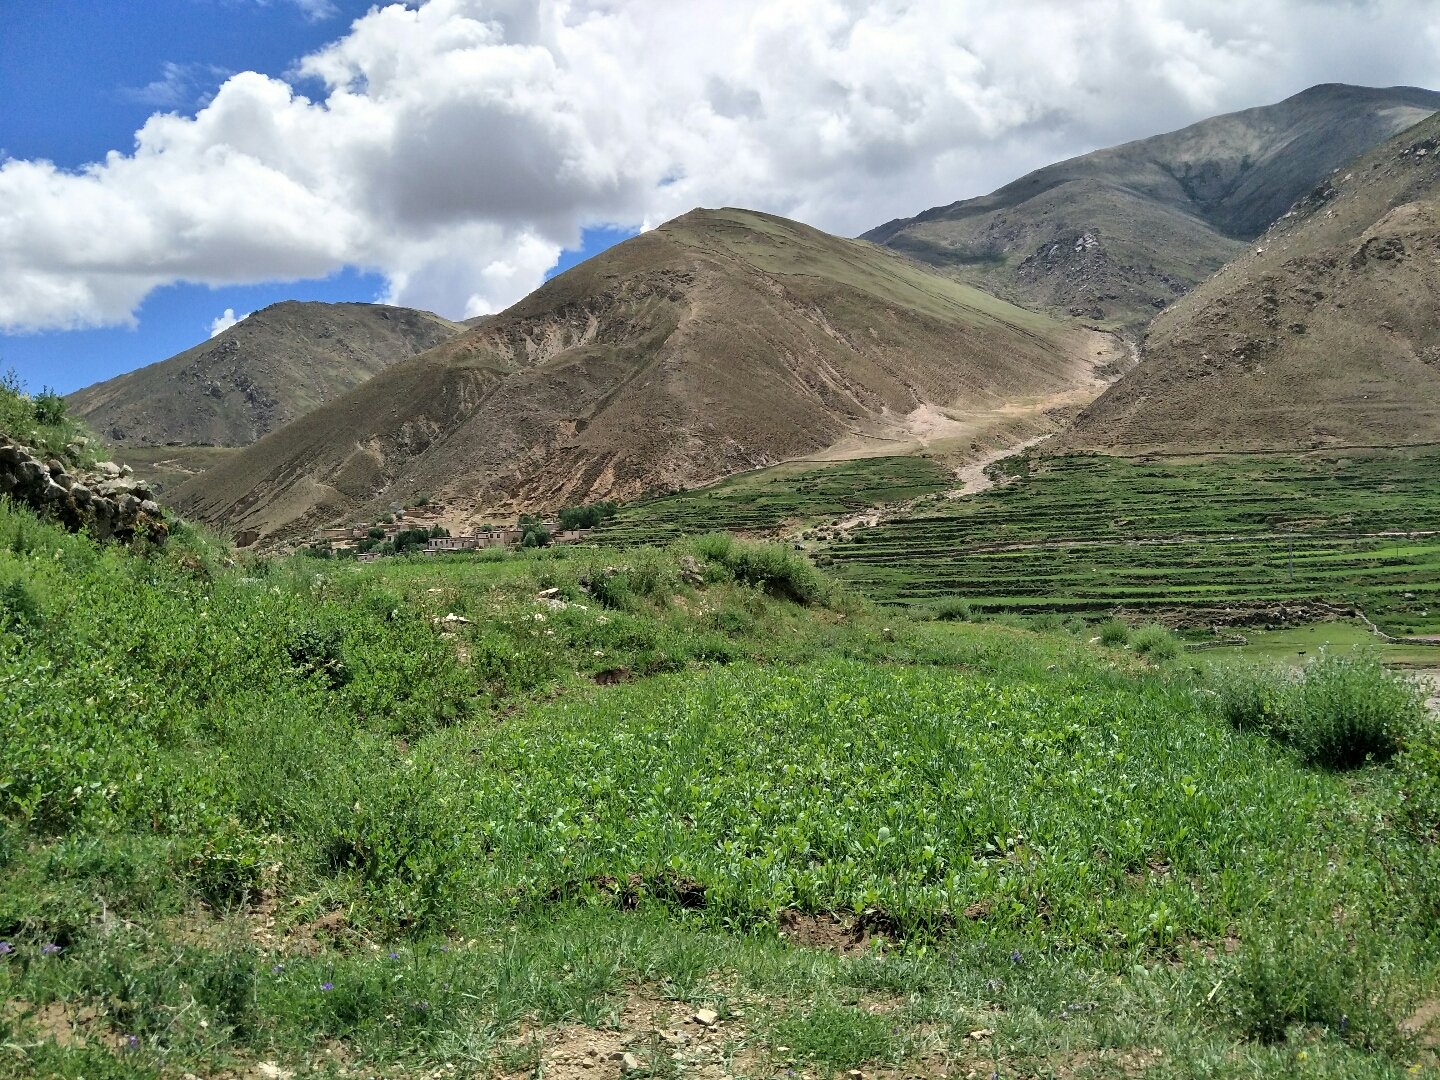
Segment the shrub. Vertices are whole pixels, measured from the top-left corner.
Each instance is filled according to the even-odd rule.
[[[1100,641],[1103,645],[1114,648],[1124,647],[1128,643],[1130,636],[1130,627],[1122,620],[1112,618],[1101,625],[1099,632]]]
[[[1149,625],[1138,630],[1131,639],[1131,647],[1138,653],[1158,662],[1168,661],[1177,658],[1181,651],[1180,643],[1165,627],[1158,625]]]
[[[1374,654],[1325,655],[1307,666],[1296,690],[1294,711],[1285,734],[1306,762],[1344,769],[1362,764],[1368,759],[1387,760],[1397,754],[1406,733],[1419,728],[1426,714],[1422,695],[1415,683],[1386,669]]]
[[[1396,1028],[1379,999],[1379,981],[1343,935],[1331,926],[1292,926],[1271,935],[1257,929],[1255,937],[1242,951],[1230,978],[1229,1000],[1233,1014],[1245,1036],[1266,1044],[1284,1043],[1291,1025],[1324,1026],[1342,1040],[1367,1049],[1397,1049]]]
[[[33,400],[34,417],[38,424],[54,427],[62,424],[66,418],[66,400],[51,387],[45,387]]]
[[[716,560],[727,568],[736,581],[757,586],[771,595],[805,605],[823,603],[828,591],[825,579],[803,556],[781,545],[732,542],[723,547],[723,553]],[[721,545],[712,542],[707,546],[714,551],[721,552]]]
[[[973,620],[974,612],[970,603],[958,597],[946,597],[936,602],[931,609],[932,617],[939,621],[958,621],[967,622]]]
[[[1293,747],[1306,763],[1340,769],[1353,768],[1369,760],[1386,761],[1399,751],[1407,733],[1420,729],[1425,718],[1423,695],[1413,682],[1386,669],[1372,653],[1347,655],[1323,654],[1295,676],[1279,669],[1245,668],[1228,671],[1217,690],[1221,713],[1236,729],[1261,731]]]

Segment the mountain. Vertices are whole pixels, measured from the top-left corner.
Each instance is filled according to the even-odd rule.
[[[1114,339],[1014,307],[867,242],[836,238],[791,221],[741,209],[693,212],[614,247],[547,283],[520,303],[422,355],[402,362],[176,490],[174,502],[184,513],[233,531],[280,537],[373,514],[422,496],[447,508],[451,521],[685,488],[848,442],[898,448],[960,428],[946,408],[998,408],[1021,399],[1098,391],[1094,368],[1113,359]]]
[[[1313,190],[1241,257],[1153,322],[1139,364],[1090,407],[1064,439],[1069,446],[1122,452],[1305,448],[1440,443],[1440,117],[1436,115],[1358,159]]]
[[[1379,89],[1331,84],[1314,87],[1279,103],[1212,118],[1174,132],[1099,151],[1042,168],[986,196],[934,208],[914,218],[892,221],[864,235],[1016,303],[1138,330],[1160,310],[1223,266],[1336,168],[1440,109],[1440,92],[1406,87]]]
[[[395,362],[424,351],[460,333],[461,327],[428,312],[373,304],[283,302],[258,311],[209,340],[168,359],[77,391],[68,397],[70,409],[123,455],[123,448],[172,446],[243,447],[354,387]]]

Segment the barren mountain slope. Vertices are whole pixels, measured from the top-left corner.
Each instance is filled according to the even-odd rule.
[[[1244,255],[1153,322],[1140,364],[1087,409],[1064,440],[1071,446],[1127,452],[1414,444],[1440,442],[1440,117],[1436,115],[1356,160],[1298,204]]]
[[[1331,84],[1313,88],[1277,104],[1213,118],[1175,132],[1092,153],[1038,170],[986,196],[932,209],[915,218],[893,221],[865,235],[1018,303],[1139,328],[1165,306],[1221,267],[1334,169],[1440,108],[1440,92],[1410,88],[1375,89]]]
[[[339,395],[393,363],[430,348],[460,332],[460,326],[427,312],[372,304],[282,302],[256,312],[210,340],[165,360],[70,394],[70,408],[116,448],[180,445],[242,447]]]
[[[978,407],[1093,385],[1095,363],[1110,359],[1111,338],[1069,328],[923,270],[908,260],[865,242],[839,239],[787,220],[741,210],[694,211],[576,267],[498,316],[486,319],[452,341],[395,367],[182,487],[175,499],[184,512],[237,532],[276,536],[364,516],[424,494],[477,520],[488,513],[547,508],[602,497],[624,498],[704,483],[732,473],[824,449],[846,439],[891,437],[914,428],[915,414],[939,406]]]

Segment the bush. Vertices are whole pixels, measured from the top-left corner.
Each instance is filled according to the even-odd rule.
[[[1284,1043],[1293,1025],[1322,1026],[1346,1042],[1367,1049],[1397,1049],[1399,1044],[1395,1025],[1378,1000],[1379,982],[1342,933],[1329,926],[1292,927],[1273,935],[1259,930],[1237,959],[1230,981],[1229,1000],[1234,1016],[1245,1036],[1266,1044]]]
[[[725,544],[705,536],[696,548],[706,557],[723,565],[736,581],[757,586],[771,595],[805,605],[824,603],[828,590],[826,580],[803,556],[779,544],[754,544],[735,541],[729,537]]]
[[[1369,760],[1386,761],[1399,751],[1407,733],[1420,729],[1426,715],[1423,696],[1415,683],[1386,669],[1372,653],[1348,655],[1323,654],[1296,675],[1277,669],[1252,668],[1229,671],[1217,690],[1221,713],[1237,729],[1259,731],[1293,747],[1306,763],[1340,769],[1353,768]]]
[[[1110,619],[1101,625],[1099,632],[1100,641],[1103,645],[1114,648],[1124,647],[1128,643],[1130,636],[1130,627],[1121,619]]]
[[[1355,767],[1372,758],[1381,762],[1396,755],[1407,732],[1419,729],[1426,715],[1423,697],[1415,683],[1386,669],[1373,654],[1362,653],[1348,656],[1324,655],[1307,667],[1298,685],[1295,707],[1287,735],[1306,762],[1338,768]]]
[[[938,621],[956,621],[967,622],[973,620],[974,612],[970,603],[958,597],[946,597],[936,602],[931,609],[932,617]]]
[[[1131,640],[1131,647],[1138,653],[1158,662],[1173,660],[1179,656],[1181,651],[1180,643],[1165,627],[1158,625],[1151,625],[1142,628],[1136,632]]]

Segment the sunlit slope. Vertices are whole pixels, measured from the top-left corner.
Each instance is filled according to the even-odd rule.
[[[481,321],[463,335],[391,369],[179,490],[175,498],[185,512],[232,530],[279,535],[379,510],[425,495],[462,518],[685,488],[829,447],[846,438],[889,438],[924,410],[983,407],[1093,384],[1093,368],[1113,348],[1109,339],[1012,306],[867,242],[841,239],[784,219],[742,210],[694,211],[576,267],[498,316]]]

